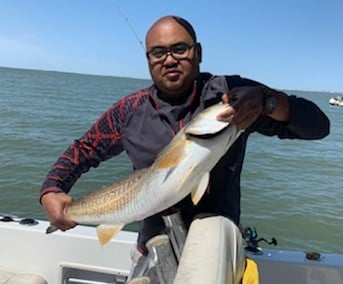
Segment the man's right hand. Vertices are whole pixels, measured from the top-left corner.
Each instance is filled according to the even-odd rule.
[[[63,231],[65,231],[74,227],[77,225],[66,213],[66,209],[72,202],[72,198],[68,195],[66,193],[62,193],[58,192],[58,193],[51,192],[42,196],[41,201],[42,205],[51,224],[56,227]]]

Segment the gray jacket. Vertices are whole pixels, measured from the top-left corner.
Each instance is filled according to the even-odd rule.
[[[235,87],[262,85],[257,82],[237,76],[214,76],[208,73],[201,73],[195,83],[193,92],[189,97],[176,101],[171,102],[161,99],[159,92],[154,85],[130,95],[122,99],[116,103],[100,117],[86,134],[72,144],[59,158],[46,177],[41,190],[41,196],[49,192],[68,192],[82,173],[86,172],[92,167],[97,167],[99,163],[125,151],[129,157],[135,170],[150,166],[161,149],[168,144],[175,134],[200,111],[209,106],[221,101],[222,94]],[[247,141],[250,133],[255,132],[270,136],[276,135],[280,138],[315,139],[323,138],[329,133],[330,123],[325,114],[313,103],[305,99],[294,96],[288,96],[290,107],[291,118],[287,124],[278,122],[266,116],[260,116],[254,124],[245,131],[228,151],[211,172],[211,189],[209,193],[205,194],[197,206],[193,206],[189,196],[174,206],[180,209],[187,227],[197,213],[211,213],[218,214],[228,217],[238,224],[240,216],[240,179]],[[139,234],[138,245],[145,252],[145,242],[153,236],[163,232],[164,228],[161,215],[157,214],[141,222]]]

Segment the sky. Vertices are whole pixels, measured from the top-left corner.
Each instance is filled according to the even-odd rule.
[[[28,0],[0,0],[0,66],[8,67],[46,70],[150,79],[144,48],[146,32],[157,19],[166,15],[177,15],[185,18],[193,24],[203,48],[203,60],[201,64],[201,71],[219,75],[237,74],[264,83],[271,87],[280,89],[343,92],[343,0],[289,0],[285,1],[271,0],[187,0]]]

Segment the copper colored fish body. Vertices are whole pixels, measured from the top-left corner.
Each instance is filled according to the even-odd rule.
[[[154,162],[150,167],[134,172],[124,179],[86,195],[72,203],[67,209],[68,215],[78,224],[98,225],[97,230],[99,240],[101,244],[107,243],[123,226],[132,222],[141,220],[169,208],[191,193],[193,204],[197,204],[208,187],[209,173],[219,160],[227,151],[241,133],[236,127],[228,122],[217,121],[216,116],[226,108],[222,103],[209,107],[200,113],[181,130],[159,154]],[[48,232],[55,231],[51,227]]]

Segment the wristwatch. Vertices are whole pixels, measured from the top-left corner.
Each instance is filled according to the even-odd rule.
[[[269,90],[271,89],[265,87],[264,90],[264,100],[263,113],[266,114],[272,114],[274,111],[277,105],[277,102],[272,90]]]

